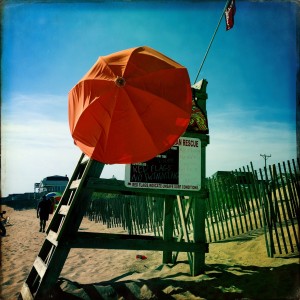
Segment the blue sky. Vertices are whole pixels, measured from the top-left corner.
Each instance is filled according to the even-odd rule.
[[[33,192],[34,183],[49,175],[71,175],[82,152],[73,144],[68,125],[68,93],[100,56],[133,47],[147,45],[163,53],[187,68],[193,84],[210,40],[217,25],[226,1],[170,1],[152,2],[105,1],[97,3],[21,3],[4,5],[2,20],[2,93],[1,148],[2,152],[1,179],[2,197],[12,193]],[[208,82],[207,90],[208,94],[207,107],[210,136],[210,144],[207,148],[207,177],[219,170],[231,170],[247,165],[251,160],[257,169],[263,166],[264,161],[260,154],[272,154],[267,163],[275,163],[296,158],[295,100],[296,96],[296,4],[288,2],[249,2],[236,0],[237,9],[234,28],[226,32],[223,19],[198,79],[205,78]],[[109,178],[114,175],[119,179],[124,179],[124,165],[106,166],[102,176]]]

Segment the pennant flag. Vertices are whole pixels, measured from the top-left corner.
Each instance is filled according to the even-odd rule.
[[[236,11],[235,0],[231,0],[228,4],[225,11],[225,12],[226,30],[230,30],[233,27],[234,23],[234,16]]]

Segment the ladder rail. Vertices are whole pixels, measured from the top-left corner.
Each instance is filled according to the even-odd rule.
[[[88,179],[93,178],[99,178],[104,168],[104,164],[91,159],[82,154],[79,160],[71,178],[62,196],[58,206],[47,229],[47,236],[34,262],[31,270],[21,290],[19,298],[24,300],[39,299],[46,299],[49,295],[51,288],[55,285],[62,270],[71,248],[61,241],[66,237],[75,234],[78,230],[90,199],[94,190],[85,188]]]
[[[70,189],[74,180],[78,180],[78,178],[80,174],[85,172],[88,165],[82,164],[83,159],[84,160],[85,156],[86,155],[82,154],[76,167],[72,176],[67,185],[66,189],[65,189],[55,213],[50,223],[46,232],[47,232],[48,235],[50,229],[57,227],[57,231],[62,220],[62,218],[64,218],[63,214],[59,213],[61,209],[62,205],[65,209],[70,206],[70,199],[72,195],[73,189]],[[91,160],[88,160],[88,162],[91,162]]]

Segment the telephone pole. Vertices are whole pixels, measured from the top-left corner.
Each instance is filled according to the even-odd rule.
[[[264,159],[265,165],[265,169],[266,167],[266,163],[267,159],[271,157],[271,153],[270,155],[263,154],[260,154],[260,157],[261,155]]]

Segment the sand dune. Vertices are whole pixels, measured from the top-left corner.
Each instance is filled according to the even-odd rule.
[[[168,264],[162,265],[162,252],[150,251],[107,250],[99,249],[72,249],[66,262],[55,290],[57,299],[223,299],[300,299],[300,282],[299,253],[288,257],[267,258],[263,232],[256,231],[230,241],[219,243],[210,244],[209,252],[206,256],[206,273],[194,277],[190,276],[186,253],[180,253],[177,265]],[[1,299],[6,300],[16,299],[23,283],[26,279],[46,235],[39,232],[39,221],[34,210],[15,211],[8,207],[2,207],[11,218],[12,226],[7,227],[7,237],[1,238]],[[119,228],[107,229],[104,225],[92,222],[84,218],[80,230],[104,232],[125,233]],[[142,260],[136,259],[137,254],[145,255],[148,259]]]

